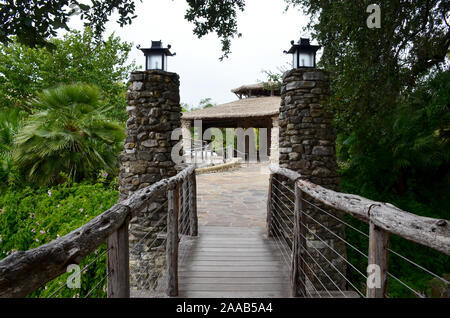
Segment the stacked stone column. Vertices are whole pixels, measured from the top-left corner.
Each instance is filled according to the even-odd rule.
[[[281,88],[281,102],[279,118],[279,166],[299,172],[307,180],[333,190],[339,190],[339,185],[335,145],[336,133],[332,123],[332,116],[327,111],[327,98],[329,94],[329,87],[328,74],[324,71],[313,68],[300,68],[287,71],[283,77],[283,84]],[[344,260],[335,253],[337,252],[345,258],[345,246],[342,241],[322,227],[318,222],[331,230],[344,239],[344,227],[340,222],[311,205],[303,202],[303,210],[316,221],[305,216],[306,224],[310,231],[306,230],[308,251],[319,264],[319,266],[308,257],[307,262],[324,285],[330,290],[337,290],[336,286],[330,280],[318,267],[322,267],[340,288],[345,288],[345,281],[335,268],[345,275],[346,271],[346,265]],[[343,213],[335,211],[304,195],[305,199],[341,218]],[[317,290],[324,289],[312,273],[308,274]],[[336,252],[331,250],[326,244],[330,245]],[[324,260],[324,255],[328,260]],[[335,267],[331,266],[330,261]]]
[[[180,127],[181,110],[179,92],[179,76],[175,73],[153,70],[151,71],[138,71],[131,74],[127,96],[127,111],[129,118],[127,122],[126,138],[123,152],[120,157],[119,189],[120,193],[119,201],[123,200],[137,191],[161,180],[176,175],[175,163],[171,160],[171,152],[177,141],[171,141],[171,132]],[[164,245],[162,239],[151,247],[158,233],[165,227],[167,211],[166,206],[161,207],[167,198],[161,198],[147,207],[130,221],[130,277],[132,289],[140,289],[149,290],[154,284],[156,279],[165,266]],[[163,220],[160,224],[158,220]]]

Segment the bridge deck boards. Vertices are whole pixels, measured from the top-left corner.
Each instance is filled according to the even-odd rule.
[[[188,246],[180,245],[179,284],[179,297],[200,298],[206,297],[221,298],[253,297],[272,298],[289,297],[289,270],[274,242],[266,237],[262,228],[228,227],[204,226],[199,229],[199,237],[190,240]]]

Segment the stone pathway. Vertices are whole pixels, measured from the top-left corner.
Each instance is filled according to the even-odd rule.
[[[207,174],[197,176],[198,213],[199,227],[204,226],[249,227],[266,227],[266,205],[269,180],[269,173],[268,164],[242,164],[242,166],[234,171],[230,171]]]

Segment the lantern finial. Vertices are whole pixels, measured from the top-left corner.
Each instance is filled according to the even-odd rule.
[[[292,46],[289,51],[285,52],[293,55],[293,68],[308,67],[312,68],[316,66],[316,52],[322,47],[317,45],[310,45],[310,38],[301,38],[296,44],[294,41],[290,41]]]
[[[139,45],[136,47],[143,52],[146,59],[146,65],[145,70],[160,70],[167,71],[167,57],[176,55],[170,52],[171,44],[165,49],[161,40],[157,41],[151,41],[151,48],[143,48]]]

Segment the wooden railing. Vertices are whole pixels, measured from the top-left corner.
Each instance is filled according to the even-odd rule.
[[[275,165],[270,165],[270,183],[268,195],[267,214],[268,235],[271,236],[286,225],[292,229],[293,237],[289,247],[290,252],[292,287],[292,296],[307,296],[306,283],[307,279],[306,272],[310,269],[306,263],[308,249],[306,235],[318,236],[306,226],[306,218],[312,218],[305,211],[305,203],[318,207],[304,199],[306,195],[321,204],[335,210],[347,213],[364,222],[369,224],[369,246],[367,256],[368,264],[376,265],[380,270],[380,284],[376,288],[367,276],[367,288],[365,297],[374,298],[386,297],[388,277],[388,252],[393,252],[428,273],[437,276],[428,270],[389,249],[389,235],[394,234],[413,242],[429,247],[450,256],[450,221],[443,219],[434,219],[413,214],[402,210],[390,204],[370,200],[360,196],[342,193],[330,190],[302,179],[301,175],[293,171],[281,168]],[[290,211],[292,217],[283,219],[275,214],[279,212],[285,213]],[[292,204],[293,209],[289,209],[284,202],[276,201],[276,197],[283,198],[285,202]],[[290,190],[280,179],[285,178],[293,185]],[[331,213],[322,209],[322,212],[327,214],[339,221],[339,219]],[[438,277],[448,288],[449,282],[442,277]],[[292,220],[292,224],[286,224],[286,220]],[[319,225],[324,226],[320,222],[314,220]],[[347,243],[344,238],[339,238]],[[325,245],[332,248],[324,241]],[[341,220],[345,225],[349,225]]]
[[[162,196],[167,195],[168,201],[167,232],[166,259],[167,263],[168,295],[175,297],[178,293],[178,220],[179,210],[189,214],[189,235],[197,235],[197,214],[195,168],[191,165],[172,178],[162,180],[148,187],[138,191],[127,199],[115,205],[83,226],[62,237],[40,247],[25,251],[18,251],[0,261],[0,297],[25,297],[48,282],[65,273],[69,264],[78,264],[88,255],[106,241],[108,254],[107,271],[107,295],[111,298],[126,298],[130,296],[128,227],[130,219],[154,201]],[[185,197],[190,199],[179,201],[179,192],[181,188]]]

